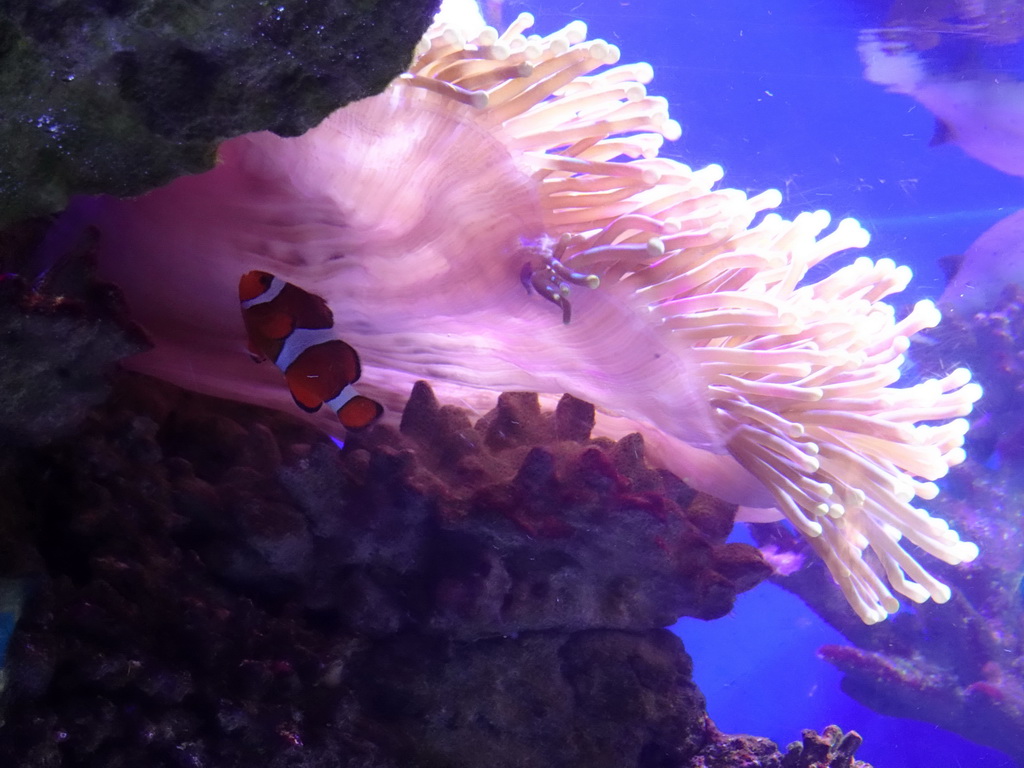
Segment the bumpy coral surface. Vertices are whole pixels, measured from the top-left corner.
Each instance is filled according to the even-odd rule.
[[[722,544],[732,508],[697,494],[663,471],[644,466],[641,440],[590,440],[591,407],[569,398],[553,413],[542,413],[532,397],[506,394],[495,411],[473,426],[461,410],[437,404],[424,386],[415,393],[399,432],[382,427],[339,449],[319,434],[289,417],[187,394],[142,378],[120,381],[115,398],[71,441],[19,457],[7,478],[26,491],[9,512],[4,545],[22,545],[21,573],[34,586],[10,649],[0,757],[10,765],[369,766],[546,766],[739,766],[752,748],[771,766],[790,765],[769,741],[744,738],[740,746],[713,730],[679,640],[656,625],[681,611],[710,616],[727,611],[734,594],[765,576],[765,565],[749,546]]]
[[[854,755],[861,743],[861,737],[854,730],[845,734],[837,726],[827,726],[820,735],[812,730],[804,730],[802,741],[794,742],[788,746],[786,754],[780,758],[770,744],[765,744],[764,740],[746,736],[726,736],[718,733],[715,742],[691,763],[689,768],[739,768],[753,766],[760,768],[871,768],[868,764],[854,759]]]

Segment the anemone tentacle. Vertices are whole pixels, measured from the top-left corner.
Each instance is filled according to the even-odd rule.
[[[560,266],[600,278],[600,290],[623,296],[657,324],[671,347],[696,351],[729,452],[770,490],[780,511],[812,544],[859,615],[867,622],[879,621],[899,606],[889,589],[862,557],[870,547],[892,589],[915,601],[949,599],[949,591],[899,544],[903,536],[931,555],[954,564],[975,558],[978,549],[912,503],[935,498],[935,481],[963,459],[964,419],[981,393],[966,370],[897,389],[910,335],[940,322],[934,303],[922,301],[900,320],[884,299],[906,287],[912,272],[888,259],[863,258],[813,283],[807,270],[837,252],[867,246],[868,235],[855,219],[845,219],[824,236],[831,219],[826,211],[802,214],[791,222],[773,214],[755,217],[782,202],[775,189],[752,198],[737,190],[715,188],[723,173],[717,165],[697,171],[657,154],[664,140],[678,138],[680,131],[663,100],[646,95],[652,69],[645,64],[617,66],[618,50],[600,41],[586,41],[584,28],[577,23],[545,38],[523,36],[533,19],[523,13],[502,36],[489,30],[475,40],[452,45],[453,32],[439,27],[427,38],[412,71],[458,87],[483,89],[481,122],[500,132],[538,187],[546,234]],[[506,81],[511,66],[523,73]]]
[[[68,215],[100,230],[99,274],[121,285],[130,306],[157,344],[131,366],[197,390],[294,410],[278,374],[251,366],[237,300],[238,276],[257,268],[324,297],[333,310],[337,331],[363,358],[361,389],[396,412],[414,380],[428,378],[439,395],[486,411],[495,391],[569,392],[600,407],[606,431],[641,429],[651,451],[693,486],[751,506],[776,506],[820,555],[861,619],[877,622],[898,607],[893,590],[914,600],[948,600],[949,592],[903,546],[904,539],[950,564],[972,559],[978,550],[915,504],[935,497],[937,480],[964,458],[965,418],[981,393],[965,370],[900,388],[900,371],[912,335],[939,322],[935,305],[923,301],[901,319],[885,299],[905,287],[911,272],[887,259],[861,258],[816,281],[807,272],[837,252],[867,246],[867,232],[852,218],[833,226],[826,211],[803,213],[791,221],[769,211],[782,202],[776,189],[752,195],[719,186],[724,172],[717,164],[696,170],[658,153],[682,132],[662,99],[648,95],[649,64],[620,64],[616,46],[588,39],[580,21],[544,37],[528,34],[534,19],[524,13],[502,34],[488,27],[468,35],[441,22],[430,30],[408,71],[378,96],[347,106],[299,138],[252,134],[223,142],[217,167],[133,200],[84,200]]]

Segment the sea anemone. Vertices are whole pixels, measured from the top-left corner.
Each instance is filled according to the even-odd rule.
[[[396,407],[415,378],[429,379],[441,394],[478,407],[502,388],[573,394],[599,405],[608,431],[639,428],[662,461],[692,485],[755,507],[774,506],[809,540],[862,620],[876,622],[899,606],[888,586],[916,601],[949,599],[950,593],[901,544],[901,537],[950,564],[972,559],[978,550],[913,503],[936,495],[935,481],[963,458],[964,417],[980,394],[966,370],[896,389],[909,337],[940,320],[932,302],[920,302],[901,320],[883,299],[907,285],[909,268],[863,258],[814,283],[807,270],[838,251],[866,246],[869,237],[855,220],[845,219],[823,237],[830,216],[821,210],[788,220],[763,212],[781,202],[774,189],[753,197],[716,186],[723,173],[717,165],[698,170],[658,155],[663,140],[679,137],[664,100],[646,94],[653,73],[647,64],[617,65],[619,50],[603,41],[587,41],[585,25],[577,21],[546,37],[525,34],[533,19],[524,13],[504,33],[486,27],[470,39],[442,22],[430,30],[409,70],[381,95],[346,107],[303,136],[287,140],[264,132],[224,142],[218,167],[132,201],[82,200],[64,229],[86,222],[101,230],[100,272],[121,285],[133,310],[156,340],[156,349],[134,360],[133,367],[205,392],[292,408],[278,373],[249,361],[237,299],[237,278],[253,268],[272,272],[329,300],[341,335],[363,355],[362,391]]]

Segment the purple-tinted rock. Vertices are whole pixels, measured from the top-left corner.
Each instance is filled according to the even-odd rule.
[[[729,610],[737,592],[763,578],[768,568],[753,548],[723,541],[733,508],[696,494],[667,473],[644,466],[642,441],[634,435],[616,443],[583,435],[587,408],[569,402],[573,426],[518,394],[477,425],[420,386],[399,431],[382,425],[349,439],[344,450],[289,416],[193,395],[141,377],[121,376],[114,400],[91,416],[75,439],[20,457],[6,456],[13,488],[4,546],[34,551],[19,561],[34,585],[8,651],[8,685],[1,698],[0,765],[45,766],[292,766],[386,768],[426,766],[535,768],[633,765],[648,768],[695,768],[745,753],[725,743],[707,719],[681,640],[660,628],[682,614],[714,616]],[[763,741],[764,764],[782,768],[779,750]]]

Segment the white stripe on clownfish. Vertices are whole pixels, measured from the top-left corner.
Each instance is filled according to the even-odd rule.
[[[265,291],[256,297],[241,302],[241,308],[244,310],[260,304],[268,303],[274,300],[289,283],[276,276],[272,276],[271,283]]]
[[[382,414],[383,408],[379,403],[358,393],[352,384],[360,378],[360,365],[357,350],[336,336],[332,311],[323,298],[265,272],[254,270],[240,276],[239,296],[242,307],[243,322],[249,335],[249,345],[255,361],[270,358],[281,372],[297,406],[308,413],[316,412],[325,403],[336,412],[339,422],[348,429],[361,429],[369,426]]]
[[[305,350],[322,343],[336,340],[338,336],[333,328],[316,329],[294,328],[284,340],[280,351],[274,363],[281,371],[287,371],[294,362]]]

